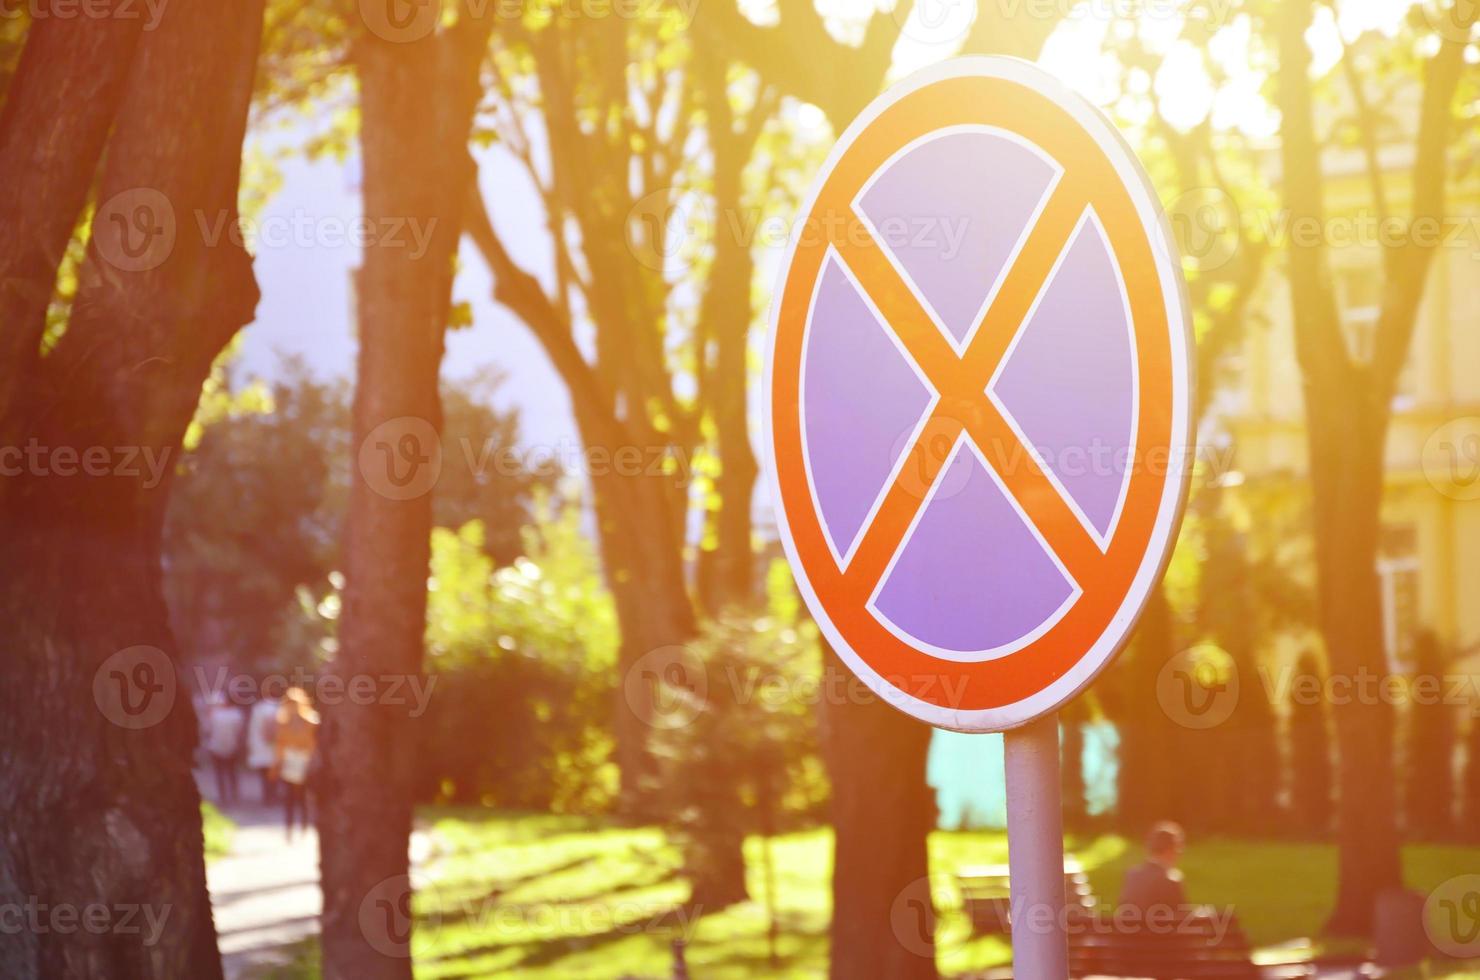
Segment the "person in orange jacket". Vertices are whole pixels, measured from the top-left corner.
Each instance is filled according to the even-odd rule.
[[[319,717],[311,705],[307,692],[295,687],[288,690],[279,709],[275,737],[272,775],[281,785],[284,791],[285,828],[288,839],[292,840],[295,822],[305,831],[309,825],[307,789],[313,767]]]

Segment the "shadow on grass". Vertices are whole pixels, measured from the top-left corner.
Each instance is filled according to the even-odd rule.
[[[654,915],[615,925],[600,932],[546,940],[522,955],[511,967],[512,973],[550,966],[569,956],[599,951],[640,934],[657,934],[666,929],[674,930],[673,938],[692,933],[696,920],[685,905],[662,911]],[[509,944],[496,942],[461,950],[450,956],[434,958],[430,961],[471,959],[504,951]],[[487,975],[483,972],[475,970],[467,972],[443,974],[444,978],[469,978]]]
[[[520,902],[499,902],[498,896],[508,891],[496,889],[478,900],[453,900],[451,910],[438,912],[434,915],[425,917],[442,927],[467,924],[479,926],[494,912],[500,917],[509,917],[522,921],[536,921],[541,911],[595,906],[601,908],[628,902],[640,904],[637,896],[646,890],[678,880],[676,869],[666,869],[640,880],[626,880],[618,887],[582,894],[574,894],[536,901]]]

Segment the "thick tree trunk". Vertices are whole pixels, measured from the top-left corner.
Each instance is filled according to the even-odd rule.
[[[930,900],[927,840],[937,816],[933,794],[923,777],[932,729],[903,714],[871,694],[829,652],[823,689],[826,693],[824,752],[832,787],[832,813],[835,836],[833,883],[834,905],[830,929],[830,977],[840,980],[868,977],[883,980],[934,980],[937,974],[934,958],[934,912]]]
[[[723,245],[732,234],[721,226],[708,302],[717,346],[712,391],[720,470],[716,483],[720,507],[715,517],[715,534],[708,604],[712,610],[749,602],[755,597],[755,557],[752,542],[752,503],[758,468],[749,438],[747,403],[748,381],[747,359],[751,308],[749,298],[753,264],[747,243]]]
[[[604,577],[613,595],[621,638],[618,658],[619,680],[614,725],[616,759],[621,776],[622,809],[631,815],[644,815],[648,808],[645,802],[659,774],[648,744],[653,725],[665,724],[656,683],[661,680],[689,684],[695,679],[671,674],[690,669],[691,660],[675,652],[695,637],[697,626],[684,575],[682,543],[672,515],[673,488],[680,475],[636,475],[614,472],[592,474]],[[583,442],[589,454],[593,449],[619,450],[612,431],[578,412]]]
[[[1382,479],[1383,424],[1352,425],[1352,414],[1361,419],[1359,406],[1345,406],[1353,413],[1340,419],[1317,405],[1341,407],[1341,392],[1309,390],[1307,408],[1315,500],[1318,575],[1320,580],[1320,620],[1333,674],[1361,692],[1361,676],[1380,677],[1387,673],[1377,562],[1378,524]],[[1339,853],[1339,885],[1337,905],[1325,928],[1330,935],[1370,935],[1378,893],[1402,886],[1394,757],[1394,708],[1386,700],[1357,695],[1332,704],[1338,747],[1337,837]]]
[[[1331,286],[1328,259],[1319,242],[1289,248],[1289,275],[1297,354],[1304,382],[1308,459],[1312,487],[1320,622],[1332,677],[1354,685],[1363,673],[1379,677],[1386,672],[1379,584],[1376,568],[1382,495],[1384,450],[1392,385],[1404,361],[1427,266],[1427,254],[1408,249],[1389,254],[1372,363],[1357,363],[1348,350]],[[1381,700],[1358,695],[1333,705],[1338,747],[1338,819],[1339,875],[1337,905],[1325,928],[1332,935],[1370,935],[1378,893],[1403,884],[1396,811],[1392,707]],[[1278,66],[1277,93],[1282,116],[1282,196],[1293,218],[1320,226],[1326,221],[1320,146],[1315,133],[1309,50],[1305,38],[1314,6],[1307,0],[1282,4],[1277,15]],[[1427,72],[1415,171],[1415,213],[1434,215],[1442,208],[1449,107],[1465,45],[1444,41]]]
[[[1217,513],[1222,504],[1216,493],[1203,493],[1206,517],[1205,567],[1221,569],[1217,575],[1206,574],[1201,578],[1199,604],[1205,623],[1229,658],[1241,692],[1224,723],[1188,742],[1182,766],[1202,802],[1201,809],[1208,828],[1223,834],[1263,837],[1275,830],[1281,768],[1276,717],[1272,704],[1261,688],[1253,601],[1251,568],[1245,538]],[[1207,766],[1209,758],[1226,760],[1224,765]]]
[[[1409,706],[1405,752],[1406,770],[1404,804],[1405,826],[1410,839],[1443,840],[1452,838],[1455,816],[1455,782],[1453,772],[1455,741],[1455,708],[1440,698],[1419,697]],[[1444,678],[1449,667],[1445,649],[1433,633],[1425,631],[1415,639],[1415,665],[1420,684],[1431,683],[1423,678]]]
[[[647,741],[655,718],[653,677],[640,676],[655,660],[666,666],[686,662],[663,651],[644,661],[647,654],[681,646],[693,639],[698,627],[684,569],[684,520],[690,458],[678,456],[676,472],[654,464],[690,448],[661,440],[656,432],[640,437],[614,413],[612,387],[575,342],[569,321],[535,278],[516,265],[502,245],[480,196],[476,194],[469,215],[469,233],[495,276],[494,298],[527,323],[567,385],[583,447],[587,451],[604,578],[614,597],[621,637],[614,721],[615,756],[621,776],[622,808],[631,815],[643,814],[645,790],[658,775]]]
[[[751,287],[754,272],[752,224],[745,216],[743,176],[758,137],[774,106],[764,90],[743,126],[738,130],[728,94],[728,58],[700,56],[697,63],[713,163],[713,193],[716,215],[712,263],[701,303],[698,328],[702,364],[712,343],[713,355],[702,378],[700,395],[714,424],[719,470],[700,543],[695,589],[701,606],[712,615],[730,609],[743,613],[753,608],[756,598],[751,509],[758,469],[750,441],[748,421],[749,364],[748,350],[753,314]],[[744,820],[726,820],[716,812],[700,862],[689,862],[694,880],[694,903],[719,908],[747,899]],[[738,691],[709,691],[711,699],[736,699]]]
[[[1174,742],[1190,733],[1169,719],[1166,706],[1145,704],[1147,695],[1157,691],[1158,674],[1175,653],[1174,622],[1164,588],[1159,586],[1151,594],[1134,637],[1134,645],[1128,656],[1112,669],[1117,691],[1113,714],[1119,736],[1116,821],[1128,834],[1137,839],[1157,820],[1178,817],[1175,790],[1180,784],[1174,769]]]
[[[1291,705],[1288,726],[1290,815],[1292,827],[1302,835],[1323,839],[1329,835],[1332,825],[1332,799],[1333,745],[1325,701],[1300,699]],[[1325,677],[1315,655],[1305,654],[1297,661],[1296,676]]]
[[[0,688],[0,901],[26,913],[20,932],[0,931],[0,976],[220,977],[221,969],[205,884],[198,796],[190,769],[197,724],[187,691],[176,673],[177,652],[161,592],[160,531],[176,456],[214,356],[251,316],[258,296],[247,256],[227,238],[209,240],[205,228],[234,224],[240,155],[263,12],[260,1],[219,7],[199,0],[179,0],[133,50],[121,98],[115,88],[129,39],[97,47],[100,65],[67,64],[73,74],[102,73],[90,82],[104,106],[58,106],[91,120],[74,131],[77,146],[49,145],[42,153],[76,152],[78,159],[57,158],[56,197],[7,200],[6,208],[36,209],[16,227],[38,229],[36,240],[18,245],[25,283],[5,296],[6,328],[29,332],[11,353],[16,380],[0,430],[25,457],[7,451],[6,462],[22,471],[7,478],[0,523],[7,558],[0,566],[0,613],[10,625],[5,683]],[[35,345],[36,303],[52,267],[82,204],[76,181],[91,181],[100,133],[112,114],[112,130],[91,239],[66,332],[44,359]],[[61,24],[82,47],[95,22]],[[51,52],[59,39],[47,29],[34,35]],[[78,85],[58,80],[63,98],[76,97]],[[17,135],[5,133],[0,145],[14,153]],[[5,116],[6,127],[27,116],[18,110]],[[45,132],[20,135],[45,142]]]
[[[392,680],[421,674],[432,492],[441,465],[439,373],[462,210],[474,175],[466,149],[488,28],[463,20],[456,29],[407,43],[368,36],[357,40],[354,55],[360,83],[364,213],[368,220],[417,222],[431,235],[425,250],[414,249],[405,235],[383,237],[367,248],[358,277],[359,353],[353,427],[357,451],[344,541],[345,603],[333,672],[349,684],[367,677],[385,697],[344,699],[325,705],[321,744],[323,764],[318,821],[322,856],[324,974],[329,980],[411,977],[411,934],[408,853],[418,743],[407,699],[390,697]]]
[[[90,188],[104,143],[124,90],[141,24],[140,18],[90,17],[77,20],[46,18],[33,23],[16,73],[5,94],[0,126],[0,226],[6,230],[0,242],[0,414],[5,414],[29,356],[33,356],[44,330],[46,310],[54,294],[58,267]],[[11,434],[0,428],[0,442]]]
[[[1466,741],[1465,758],[1466,765],[1461,789],[1462,797],[1463,826],[1466,830],[1463,837],[1470,842],[1480,842],[1480,720],[1471,715],[1470,730]]]
[[[700,313],[702,335],[713,339],[715,355],[706,390],[715,424],[720,471],[716,482],[720,507],[714,517],[713,553],[705,605],[712,609],[751,602],[755,594],[751,507],[758,469],[749,436],[748,415],[749,367],[747,354],[752,320],[751,285],[754,269],[749,232],[751,224],[743,214],[743,173],[753,147],[760,120],[753,120],[748,131],[736,134],[728,107],[722,60],[717,78],[710,80],[711,140],[715,141],[714,195],[718,214],[711,272]]]

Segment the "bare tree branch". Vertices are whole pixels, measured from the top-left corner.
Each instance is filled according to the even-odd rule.
[[[613,401],[611,391],[592,368],[575,341],[568,317],[548,295],[536,277],[515,263],[495,231],[478,183],[474,180],[466,217],[466,231],[493,272],[495,283],[492,297],[521,319],[534,334],[569,388],[572,399],[581,411],[610,419]]]
[[[1415,160],[1411,175],[1413,210],[1408,237],[1389,254],[1388,271],[1374,342],[1374,371],[1382,404],[1389,404],[1408,351],[1432,255],[1443,235],[1454,98],[1465,64],[1469,33],[1476,21],[1480,6],[1468,0],[1454,0],[1453,21],[1461,30],[1442,35],[1439,49],[1426,64],[1418,131],[1415,140]]]
[[[1378,154],[1378,139],[1377,124],[1379,119],[1366,95],[1365,87],[1354,60],[1350,46],[1343,43],[1343,52],[1340,62],[1355,109],[1355,122],[1363,150],[1372,197],[1380,221],[1386,225],[1389,211]]]

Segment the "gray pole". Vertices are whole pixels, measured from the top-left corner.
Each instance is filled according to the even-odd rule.
[[[1068,974],[1067,953],[1063,919],[1064,893],[1064,859],[1060,783],[1059,727],[1056,714],[1051,714],[1004,735],[1014,980],[1065,980]]]

